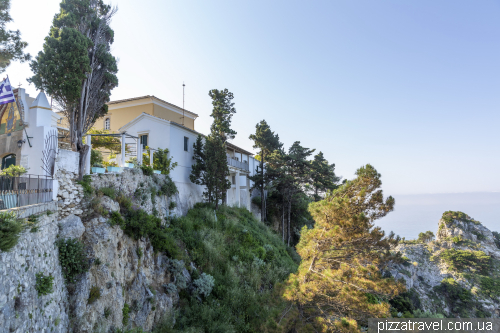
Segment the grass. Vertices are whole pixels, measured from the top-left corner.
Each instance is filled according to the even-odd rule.
[[[178,265],[177,270],[181,271],[185,267],[185,263],[194,262],[196,269],[189,268],[193,282],[208,274],[215,279],[210,294],[207,289],[201,301],[197,289],[178,282],[179,295],[181,299],[179,303],[179,314],[172,332],[196,330],[207,332],[274,332],[278,325],[272,329],[268,328],[266,322],[275,320],[286,308],[287,304],[281,299],[280,287],[290,273],[296,271],[300,258],[293,249],[287,248],[276,234],[258,220],[246,209],[223,206],[217,212],[217,219],[212,205],[198,204],[183,218],[169,218],[169,227],[165,227],[163,220],[136,208],[128,198],[119,195],[117,199],[121,206],[121,213],[115,212],[111,214],[110,223],[121,227],[127,235],[137,240],[144,236],[150,239],[154,252],[166,252]],[[127,305],[123,309],[124,326],[131,308]]]
[[[179,247],[187,250],[189,257],[186,262],[193,261],[199,270],[214,277],[215,282],[211,294],[200,302],[194,295],[182,290],[180,314],[174,328],[180,331],[197,330],[207,332],[266,332],[270,329],[264,326],[269,319],[277,317],[286,306],[279,298],[279,286],[289,274],[297,269],[298,255],[284,245],[278,236],[264,225],[255,219],[251,213],[244,209],[223,206],[217,212],[216,222],[213,209],[210,205],[197,204],[185,217],[171,221],[171,231],[179,241]],[[198,278],[199,272],[192,272],[194,281]]]
[[[99,189],[99,192],[106,196],[107,196],[114,200],[116,199],[116,190],[114,188],[110,187],[103,187]]]

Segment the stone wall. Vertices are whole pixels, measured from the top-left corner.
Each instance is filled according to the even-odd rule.
[[[80,216],[83,212],[83,208],[81,204],[83,199],[83,187],[75,182],[77,174],[70,171],[67,171],[60,169],[55,175],[58,185],[57,197],[59,209],[59,217],[63,218],[71,214]]]
[[[30,332],[68,332],[68,316],[66,312],[68,298],[58,258],[58,251],[54,243],[59,230],[56,219],[57,213],[49,215],[41,215],[38,222],[37,229],[27,231],[22,234],[17,245],[9,252],[0,252],[0,333],[15,332],[21,333]],[[35,289],[37,272],[54,276],[53,293],[39,297]],[[24,213],[30,210],[24,207]]]
[[[14,213],[18,218],[26,218],[32,215],[37,214],[41,214],[47,212],[57,212],[58,206],[56,201],[52,201],[50,202],[42,203],[31,205],[5,210],[6,211]]]

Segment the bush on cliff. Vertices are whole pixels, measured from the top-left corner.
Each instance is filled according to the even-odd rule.
[[[0,250],[6,252],[13,248],[17,243],[19,239],[20,235],[24,228],[23,225],[22,220],[16,218],[13,213],[0,213]]]

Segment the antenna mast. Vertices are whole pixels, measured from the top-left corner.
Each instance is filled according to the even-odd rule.
[[[184,119],[185,115],[184,112],[185,108],[184,107],[184,95],[185,85],[183,81],[183,115],[182,120],[183,118],[182,124],[184,127]]]

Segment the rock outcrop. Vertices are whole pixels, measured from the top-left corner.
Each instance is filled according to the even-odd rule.
[[[394,251],[400,251],[406,263],[393,265],[390,269],[390,274],[398,280],[403,279],[408,290],[412,288],[419,294],[422,310],[434,313],[441,313],[447,315],[455,315],[444,295],[437,292],[445,279],[456,282],[458,286],[470,292],[470,301],[478,305],[482,312],[494,317],[500,317],[500,295],[485,290],[480,281],[486,277],[491,279],[500,286],[500,275],[498,271],[500,267],[500,250],[497,246],[492,232],[478,222],[471,219],[447,219],[439,220],[436,240],[426,243],[414,241],[401,242]],[[450,254],[484,254],[490,258],[490,265],[487,271],[480,271],[476,268],[465,265],[459,269],[450,264]]]
[[[169,271],[169,260],[165,255],[155,254],[150,243],[144,240],[135,241],[124,234],[118,226],[111,227],[105,218],[97,217],[85,223],[85,232],[82,237],[88,254],[93,263],[90,270],[80,279],[74,292],[69,301],[75,306],[72,314],[75,318],[75,326],[77,332],[93,332],[96,327],[106,332],[110,329],[124,326],[123,310],[126,303],[130,310],[128,324],[141,327],[146,331],[150,329],[166,315],[171,312],[173,307],[178,302],[178,295],[166,294],[162,286],[169,283],[172,277]],[[89,296],[92,288],[98,288],[100,296],[92,302]]]

